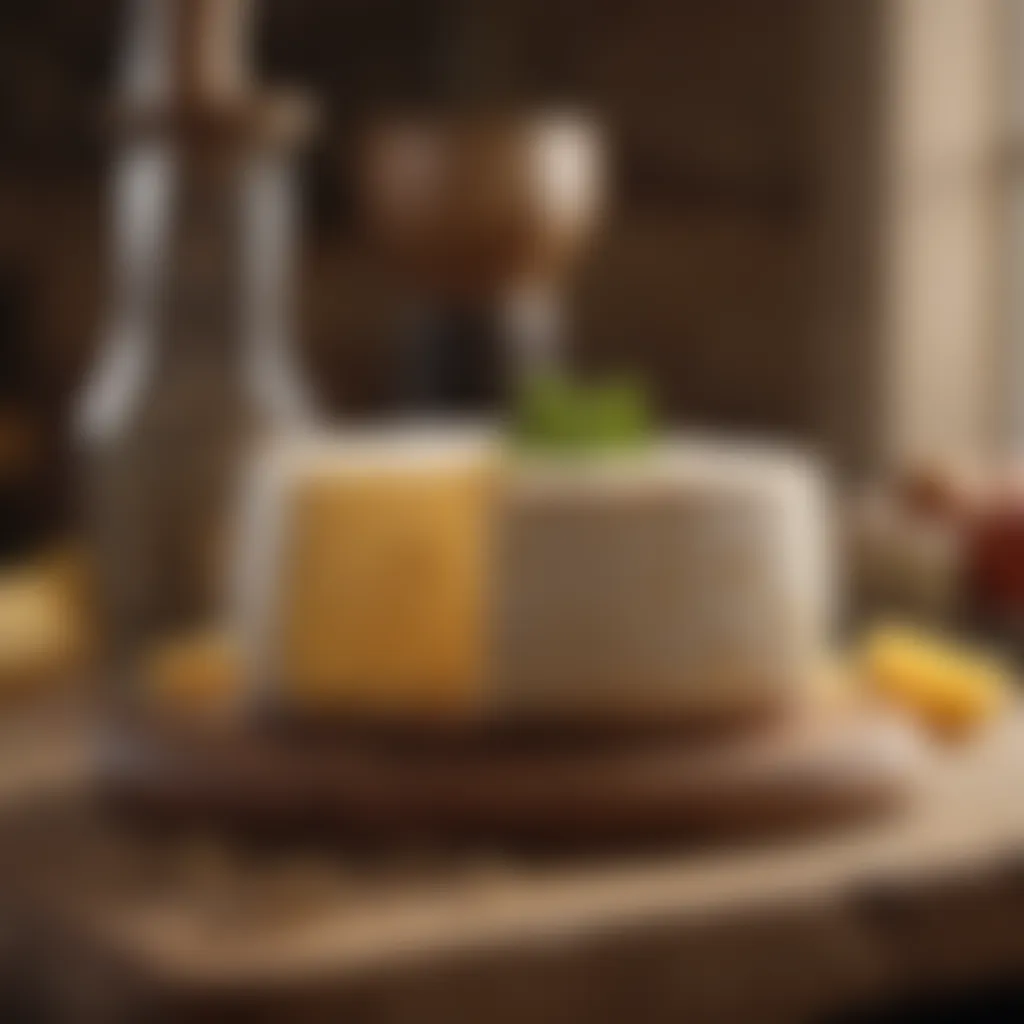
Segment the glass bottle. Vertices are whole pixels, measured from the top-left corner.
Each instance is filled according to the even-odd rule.
[[[245,9],[240,0],[139,0],[130,44],[126,138],[114,175],[113,275],[110,319],[80,410],[87,510],[99,560],[110,679],[130,689],[146,659],[168,644],[217,628],[222,616],[232,506],[239,478],[249,454],[266,434],[299,429],[309,420],[309,405],[291,359],[288,307],[293,203],[289,156],[300,120],[282,106],[255,95],[237,68]]]

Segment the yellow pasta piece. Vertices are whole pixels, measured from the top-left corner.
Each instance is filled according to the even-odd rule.
[[[970,731],[997,714],[1006,704],[1009,688],[1009,672],[998,660],[967,648],[933,638],[906,627],[890,626],[875,630],[865,642],[863,656],[864,665],[872,684],[881,695],[915,714],[927,725],[943,735],[960,735]]]

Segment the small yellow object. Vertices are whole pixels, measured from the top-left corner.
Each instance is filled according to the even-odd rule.
[[[974,651],[932,638],[908,628],[886,627],[875,631],[867,639],[864,649],[864,664],[871,683],[881,695],[915,714],[928,726],[942,735],[963,735],[996,715],[1007,703],[1009,687],[1009,672],[998,660]]]
[[[33,690],[62,682],[80,674],[86,666],[89,656],[91,625],[85,608],[83,580],[84,568],[80,558],[72,551],[59,551],[35,562],[0,572],[0,692],[9,693]]]
[[[241,696],[243,676],[239,652],[228,636],[214,630],[187,636],[166,642],[153,653],[145,670],[147,695],[158,710],[176,716],[197,717],[216,717],[235,708]]]

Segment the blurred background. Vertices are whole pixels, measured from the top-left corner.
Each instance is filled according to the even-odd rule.
[[[354,138],[377,113],[395,106],[448,102],[573,104],[595,113],[610,135],[613,180],[611,212],[576,281],[573,345],[588,357],[627,362],[648,374],[673,418],[717,426],[766,429],[822,446],[843,466],[861,470],[904,455],[1009,444],[1018,403],[1013,370],[1024,313],[1015,287],[1022,105],[1020,4],[1010,0],[775,0],[637,0],[629,5],[589,0],[501,0],[486,4],[440,0],[266,0],[258,24],[258,65],[266,79],[302,85],[321,105],[321,128],[301,170],[303,215],[298,336],[318,390],[335,410],[370,410],[382,392],[377,353],[389,288],[362,244],[352,191]],[[12,556],[62,530],[69,519],[68,406],[99,337],[109,284],[108,177],[115,146],[102,129],[102,113],[115,81],[127,7],[115,1],[6,0],[0,13],[0,470],[17,481],[0,506],[0,551]]]
[[[646,381],[667,423],[782,439],[817,452],[859,500],[861,486],[913,466],[891,504],[913,506],[909,523],[883,524],[863,561],[926,620],[961,630],[970,600],[1015,631],[1016,651],[1024,650],[1024,491],[1017,454],[1024,431],[1024,0],[274,0],[257,0],[253,63],[259,82],[295,86],[316,103],[319,124],[292,168],[300,201],[293,338],[317,399],[335,417],[365,419],[392,408],[394,315],[410,297],[368,238],[359,180],[361,140],[396,111],[582,110],[605,134],[609,167],[606,211],[565,280],[568,343],[574,365],[628,369]],[[113,187],[125,144],[111,128],[111,103],[123,82],[126,33],[136,0],[4,0],[0,7],[0,697],[37,680],[80,678],[96,640],[96,599],[83,553],[77,400],[118,301],[130,293],[131,260],[115,258],[114,213],[132,220],[130,189]],[[207,569],[207,496],[189,464],[178,476],[152,456],[162,442],[160,423],[136,450],[131,428],[119,455],[151,490],[134,505],[113,480],[113,557],[164,598],[169,565],[191,544]],[[231,691],[241,674],[199,649],[199,689]],[[152,575],[142,565],[147,546],[121,524],[161,519]],[[974,468],[1001,466],[984,501],[948,466]],[[176,440],[189,458],[205,445],[207,422],[197,418]],[[195,289],[186,272],[171,284],[200,308],[224,278]],[[209,419],[232,445],[237,409]],[[167,405],[189,422],[180,379]],[[198,202],[188,232],[218,204]],[[221,331],[216,314],[201,329]]]

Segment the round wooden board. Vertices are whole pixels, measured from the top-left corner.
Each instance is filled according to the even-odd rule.
[[[494,744],[410,743],[368,734],[305,742],[291,736],[122,724],[105,735],[100,762],[105,789],[118,803],[165,818],[181,814],[284,830],[304,827],[343,835],[424,831],[439,833],[572,839],[680,833],[703,837],[750,834],[831,823],[892,809],[911,795],[927,761],[925,742],[910,724],[876,708],[814,709],[759,727],[706,737],[659,736],[618,742],[506,743]]]

